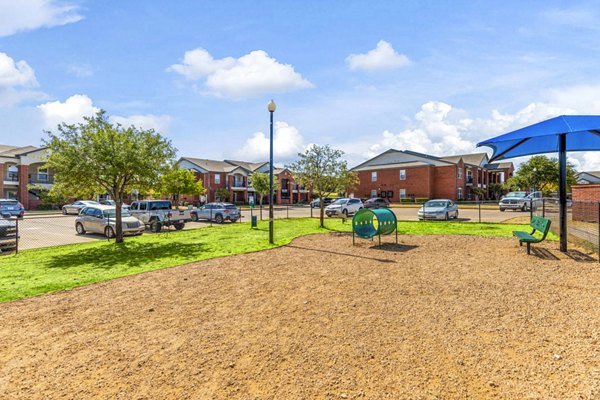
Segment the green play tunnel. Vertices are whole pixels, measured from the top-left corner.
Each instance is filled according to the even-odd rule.
[[[362,209],[356,212],[352,220],[352,225],[353,233],[361,238],[368,239],[375,237],[373,236],[387,235],[392,233],[396,230],[397,222],[395,214],[390,210],[386,208],[379,208],[377,209]]]

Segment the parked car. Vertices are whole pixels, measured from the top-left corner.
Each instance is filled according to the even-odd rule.
[[[62,208],[62,212],[64,215],[73,214],[78,215],[82,209],[83,209],[90,206],[98,206],[101,204],[95,201],[81,200],[80,201],[76,201],[71,204],[64,205]]]
[[[23,206],[19,201],[12,199],[0,199],[0,214],[5,214],[16,217],[22,218],[25,214],[25,210]]]
[[[389,203],[386,199],[378,197],[374,197],[376,198],[370,198],[363,202],[365,208],[383,208],[381,207],[387,208],[389,207]]]
[[[99,205],[95,206],[89,206],[83,209],[75,221],[75,229],[79,235],[89,232],[99,233],[111,238],[115,236],[116,228],[116,208],[113,206]],[[122,210],[121,214],[122,218],[122,229],[124,234],[129,235],[143,234],[146,225],[134,217],[126,210]]]
[[[191,217],[190,210],[174,210],[170,201],[166,200],[141,200],[132,202],[129,213],[150,227],[153,232],[160,232],[163,226],[173,226],[178,230],[183,229],[186,222],[191,221]]]
[[[240,209],[233,204],[217,202],[218,203],[208,203],[201,207],[191,211],[191,217],[192,221],[205,220],[213,220],[217,223],[222,223],[226,221],[236,222],[241,216]]]
[[[0,255],[9,254],[15,251],[17,247],[17,229],[16,222],[10,219],[10,216],[7,214],[3,214],[0,217]]]
[[[313,208],[320,208],[320,198],[316,198],[310,202],[310,207]],[[330,204],[334,201],[334,199],[326,197],[322,199],[325,206],[326,206]]]
[[[346,216],[353,214],[359,210],[363,208],[363,204],[361,200],[356,198],[341,198],[328,205],[325,209],[325,214],[329,217],[342,214]]]
[[[103,205],[114,206],[112,207],[116,206],[116,201],[111,199],[106,199],[104,200],[100,200],[99,203]],[[125,203],[122,203],[122,209],[126,209],[128,210],[130,209],[130,205]]]
[[[508,209],[524,211],[528,211],[533,204],[534,211],[542,202],[542,192],[538,191],[533,192],[529,193],[522,191],[518,191],[516,192],[510,192],[505,196],[502,197],[499,202],[499,208],[502,212]]]
[[[457,219],[459,214],[458,208],[456,204],[452,201],[448,199],[436,199],[428,201],[421,206],[418,211],[418,220],[429,219],[437,219],[448,220],[451,218]]]

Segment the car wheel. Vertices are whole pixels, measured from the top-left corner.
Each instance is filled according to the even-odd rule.
[[[198,222],[198,217],[197,213],[191,213],[191,220],[194,222]]]
[[[68,214],[66,208],[62,208],[62,213],[63,215],[67,215]]]
[[[151,231],[155,233],[159,233],[161,231],[162,225],[159,220],[155,220],[151,222],[150,227]]]
[[[458,209],[455,213],[454,219],[458,219],[459,211],[458,213]]]
[[[503,212],[506,210],[503,208],[498,209],[501,211],[499,212]]]
[[[349,210],[345,209],[342,211],[342,215],[343,213],[346,218],[348,215],[348,211]]]
[[[527,204],[523,204],[522,209],[521,207],[521,211],[526,212],[527,210]]]
[[[445,219],[447,222],[450,218],[449,219],[449,214],[447,211],[445,214]]]
[[[107,238],[111,238],[115,237],[115,233],[113,228],[109,226],[105,228],[104,233]]]
[[[219,214],[215,216],[215,221],[217,224],[221,224],[223,223],[223,219],[222,215]]]
[[[178,223],[174,224],[175,229],[178,230],[182,230],[184,228],[185,224],[186,223]]]
[[[82,235],[86,233],[86,231],[81,223],[77,223],[76,226],[76,230],[78,234]]]

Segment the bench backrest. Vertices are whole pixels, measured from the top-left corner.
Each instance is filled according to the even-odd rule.
[[[549,231],[551,223],[551,220],[541,217],[537,216],[533,216],[530,225],[535,230],[543,233],[543,236],[541,240],[545,239],[546,236]]]

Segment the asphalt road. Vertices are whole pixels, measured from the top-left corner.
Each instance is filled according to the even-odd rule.
[[[47,215],[28,215],[19,223],[20,249],[29,249],[101,240],[106,240],[104,236],[94,234],[78,235],[75,231],[75,216],[71,215],[67,216],[60,214],[49,214]],[[276,206],[274,212],[274,218],[290,218],[311,217],[311,209],[307,207],[294,207]],[[481,209],[481,222],[501,222],[514,217],[528,215],[525,213],[508,211],[504,212],[497,210]],[[398,220],[412,221],[417,219],[417,208],[391,208]],[[468,222],[479,222],[479,211],[475,209],[459,209],[459,221]],[[207,221],[187,223],[185,229],[194,229],[209,226]],[[250,210],[243,210],[242,215],[242,222],[249,222],[251,214]],[[268,208],[263,208],[262,220],[268,220]],[[319,209],[312,209],[312,216],[318,219]],[[251,213],[260,219],[260,210],[256,208]],[[152,234],[148,230],[145,234]]]

